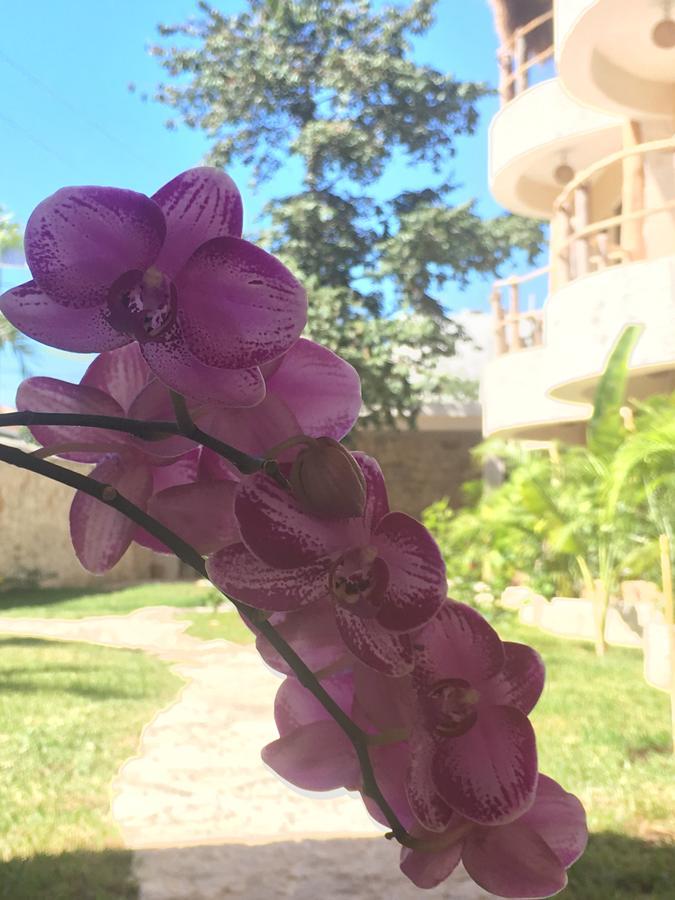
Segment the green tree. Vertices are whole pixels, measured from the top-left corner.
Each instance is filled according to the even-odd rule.
[[[210,162],[226,167],[237,161],[251,167],[255,184],[268,179],[291,159],[301,162],[302,184],[295,194],[276,198],[266,209],[268,225],[261,237],[305,282],[310,296],[309,334],[346,357],[361,372],[367,420],[376,423],[413,422],[426,393],[453,389],[438,374],[438,358],[452,354],[463,332],[444,312],[440,292],[450,279],[464,286],[474,273],[494,273],[519,248],[532,260],[540,249],[542,235],[539,225],[512,215],[482,220],[473,202],[453,205],[449,169],[458,135],[474,133],[478,101],[490,91],[485,84],[456,81],[452,76],[413,59],[411,40],[431,28],[436,0],[414,0],[405,8],[373,9],[369,0],[250,0],[244,13],[228,16],[200,1],[201,19],[180,25],[160,25],[163,44],[152,49],[172,80],[159,86],[155,97],[175,110],[175,119],[206,133],[211,141]],[[385,194],[382,180],[392,163],[425,167],[434,186]]]

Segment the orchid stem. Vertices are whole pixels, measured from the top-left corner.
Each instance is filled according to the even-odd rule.
[[[241,474],[252,474],[263,469],[269,470],[269,461],[246,453],[202,431],[188,418],[189,422],[145,421],[112,416],[72,413],[45,413],[25,410],[12,413],[0,414],[0,427],[21,425],[29,427],[38,425],[94,427],[127,433],[146,440],[154,441],[172,435],[182,436],[211,450],[231,463]]]
[[[368,750],[368,737],[337,704],[302,660],[261,613],[233,598],[228,597],[244,619],[252,624],[270,643],[288,664],[300,682],[321,704],[342,729],[352,744],[359,760],[363,780],[362,791],[377,803],[391,828],[393,835],[403,846],[415,846],[415,840],[405,829],[384,797],[377,783]],[[33,472],[87,494],[119,512],[154,536],[201,577],[208,579],[205,561],[199,553],[179,536],[120,494],[114,487],[72,470],[40,458],[28,452],[0,443],[0,461]],[[63,419],[97,419],[93,427],[110,427],[100,422],[111,417],[95,416],[71,416],[66,414],[20,413],[0,415],[0,424],[58,424],[81,424],[92,425],[91,421],[83,422],[63,421]],[[116,419],[111,420],[119,425],[116,429],[136,434],[134,420]],[[156,429],[159,423],[141,423]],[[119,427],[121,423],[127,423],[130,427]]]

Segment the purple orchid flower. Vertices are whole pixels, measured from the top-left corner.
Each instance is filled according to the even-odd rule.
[[[402,848],[400,868],[409,879],[420,888],[431,889],[443,882],[461,861],[471,878],[484,889],[501,897],[523,900],[537,900],[555,895],[567,886],[567,869],[583,854],[588,838],[585,813],[579,800],[546,775],[539,774],[534,801],[528,810],[512,823],[494,826],[480,826],[455,814],[443,836],[410,824],[413,836],[441,844],[438,850]]]
[[[218,169],[203,167],[181,173],[150,198],[134,191],[105,187],[74,187],[61,189],[38,206],[28,221],[25,238],[26,257],[34,279],[0,296],[0,311],[21,331],[39,341],[63,349],[82,352],[106,351],[137,341],[148,365],[164,383],[184,394],[243,407],[254,405],[264,398],[264,380],[259,365],[271,362],[289,349],[302,331],[306,318],[306,296],[300,284],[278,260],[241,237],[242,203],[235,183]]]
[[[261,473],[248,478],[237,490],[234,509],[243,542],[226,547],[207,561],[210,578],[227,593],[256,608],[284,613],[323,600],[331,600],[339,631],[345,644],[355,656],[374,668],[392,675],[403,675],[412,668],[412,649],[409,634],[434,616],[446,597],[445,567],[439,550],[429,532],[416,520],[402,513],[389,511],[383,476],[375,460],[363,454],[354,454],[366,482],[366,502],[363,516],[331,520],[308,514],[286,490]]]
[[[537,652],[525,645],[501,641],[492,627],[473,608],[451,601],[444,604],[437,616],[414,636],[415,669],[412,676],[410,749],[411,763],[407,779],[408,801],[421,824],[431,831],[444,831],[454,811],[479,824],[492,825],[505,823],[519,817],[532,804],[536,790],[537,764],[535,734],[527,717],[544,687],[544,665]]]

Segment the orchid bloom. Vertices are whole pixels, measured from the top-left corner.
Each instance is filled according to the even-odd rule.
[[[375,668],[392,675],[403,675],[412,668],[412,647],[409,635],[434,616],[444,601],[446,590],[445,567],[439,550],[429,532],[411,516],[389,510],[383,476],[375,460],[362,454],[354,454],[366,482],[366,504],[362,516],[329,520],[308,514],[289,493],[262,473],[250,477],[237,488],[235,514],[242,539],[211,557],[207,565],[210,577],[223,591],[254,607],[265,610],[285,612],[324,600],[331,601],[342,640],[354,655]]]
[[[420,888],[434,888],[445,880],[461,861],[471,878],[484,889],[501,897],[535,900],[552,896],[564,889],[567,884],[567,870],[583,853],[588,837],[584,810],[579,800],[546,775],[539,773],[533,804],[514,822],[493,826],[480,826],[455,814],[443,834],[427,832],[415,825],[410,826],[414,837],[430,842],[428,847],[418,849],[402,848],[400,867],[404,874]]]
[[[100,352],[137,342],[148,365],[164,383],[183,394],[244,407],[254,405],[264,398],[264,378],[259,367],[278,358],[293,345],[307,320],[305,290],[277,259],[241,237],[242,202],[235,184],[224,172],[203,166],[180,174],[150,197],[132,191],[108,187],[71,187],[61,189],[38,205],[27,223],[25,238],[26,259],[34,279],[0,296],[0,312],[21,331],[40,342],[71,351]]]
[[[494,825],[512,821],[529,808],[536,791],[537,763],[535,735],[527,716],[539,698],[544,682],[544,666],[538,654],[531,648],[517,643],[503,643],[492,627],[473,608],[452,601],[445,603],[435,618],[414,636],[413,706],[410,711],[412,726],[410,734],[411,764],[407,779],[408,801],[421,824],[431,830],[443,830],[454,811],[479,824]]]

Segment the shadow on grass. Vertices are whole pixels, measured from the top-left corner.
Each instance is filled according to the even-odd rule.
[[[466,877],[459,871],[435,890],[420,892],[398,870],[398,847],[376,836],[372,838],[283,841],[252,846],[232,843],[203,846],[138,851],[137,872],[142,882],[152,886],[147,894],[166,900],[184,900],[188,897],[235,898],[242,900],[265,900],[278,896],[280,881],[289,900],[305,900],[317,897],[333,898],[347,896],[355,900],[389,897],[399,900],[415,900],[426,897],[471,896],[466,887]],[[672,898],[675,879],[675,846],[651,842],[614,833],[600,833],[592,836],[586,855],[571,870],[569,887],[558,896],[567,900],[645,900],[649,898]],[[131,853],[111,850],[97,853],[82,851],[0,863],[0,899],[5,900],[137,900],[137,888],[131,873]],[[476,890],[476,897],[487,896]]]
[[[568,888],[560,895],[571,900],[642,900],[646,898],[671,898],[675,896],[675,841],[652,841],[610,832],[602,832],[591,835],[586,853],[571,869]]]
[[[119,586],[98,586],[93,587],[73,588],[48,588],[38,587],[15,588],[0,592],[0,613],[5,610],[23,607],[46,606],[94,594],[98,595],[119,590]]]
[[[132,852],[124,850],[106,850],[101,852],[77,851],[53,855],[39,854],[32,857],[0,862],[0,899],[5,900],[87,900],[137,900],[138,892],[135,880],[132,876]]]

